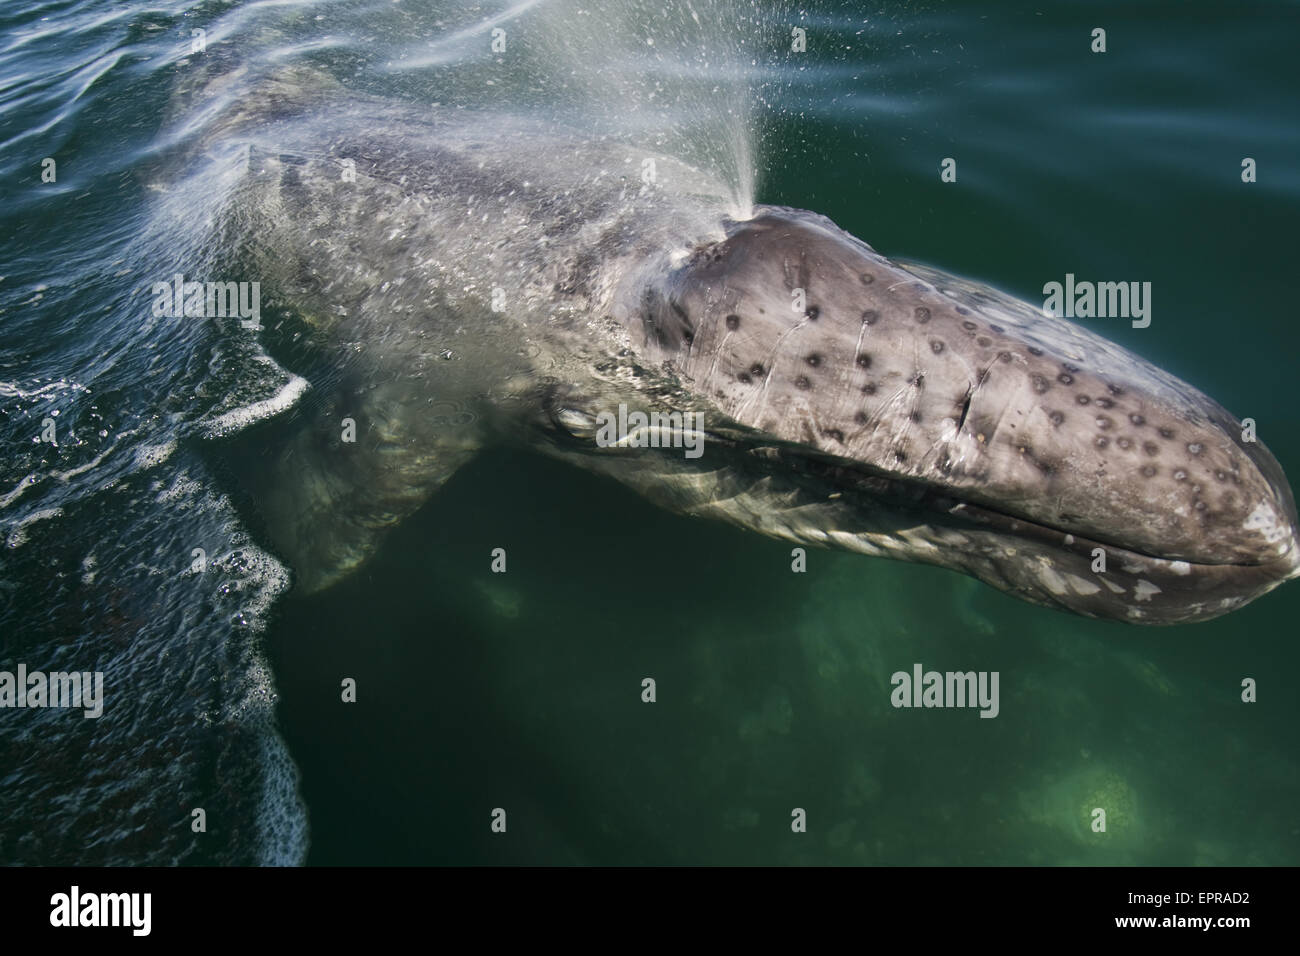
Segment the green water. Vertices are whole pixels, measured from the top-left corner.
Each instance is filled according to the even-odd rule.
[[[659,511],[620,486],[542,458],[495,450],[467,465],[354,576],[316,599],[283,598],[256,644],[268,651],[278,696],[273,714],[297,768],[311,830],[307,863],[1295,864],[1300,861],[1300,703],[1294,693],[1300,586],[1292,584],[1221,620],[1159,630],[1090,621],[1023,604],[965,577],[937,569],[813,550],[797,574],[787,544]],[[1300,398],[1295,387],[1295,223],[1300,220],[1299,7],[1293,3],[868,4],[818,4],[768,24],[779,39],[793,22],[808,28],[807,61],[781,60],[763,94],[757,200],[817,210],[888,256],[923,261],[1040,302],[1044,282],[1078,278],[1152,282],[1153,323],[1144,330],[1112,318],[1087,324],[1258,422],[1259,434],[1293,479],[1300,474]],[[116,178],[156,131],[156,114],[174,77],[134,59],[128,74],[53,125],[67,159],[99,145],[100,173],[73,172],[64,214],[85,228],[50,234],[48,209],[22,200],[5,214],[6,267],[31,286],[129,227],[144,194]],[[918,664],[937,671],[998,671],[1001,711],[892,708],[890,675]],[[13,830],[60,826],[59,797],[78,790],[80,769],[0,776]],[[7,300],[8,374],[28,361],[55,375],[60,330],[17,308],[29,287]],[[232,445],[185,443],[186,465],[242,505],[224,470],[228,456],[254,455],[273,427]],[[411,2],[376,14],[376,34],[439,37],[439,9]],[[64,632],[10,598],[5,631],[58,646]],[[168,43],[225,13],[219,5],[178,5],[163,20]],[[356,35],[333,51],[369,80],[389,58]],[[15,838],[25,861],[80,859],[77,831],[57,846]],[[69,540],[116,534],[94,509],[69,510]],[[149,834],[164,818],[146,818],[125,859],[166,862]],[[221,771],[201,758],[185,807],[221,789]],[[31,176],[30,148],[10,140],[4,166]],[[36,556],[8,564],[23,588],[45,573]],[[115,764],[147,790],[153,762]],[[185,861],[243,860],[208,848],[176,854]],[[64,338],[89,364],[108,345]],[[92,827],[116,812],[108,801],[85,811]],[[126,380],[100,402],[129,408]],[[1091,29],[1106,28],[1108,52],[1091,53]],[[1241,182],[1242,158],[1258,161],[1258,183]],[[507,573],[491,573],[492,549],[507,549]],[[1093,808],[1107,809],[1107,833],[1089,829]],[[1242,679],[1258,681],[1258,702],[1242,703]],[[957,182],[940,182],[940,162],[956,159]],[[82,608],[71,632],[107,615]],[[357,681],[356,703],[340,701],[343,679]],[[299,41],[311,39],[311,10],[301,10]],[[794,809],[806,811],[807,832],[791,832]],[[494,809],[506,811],[506,833],[491,831]],[[127,615],[147,616],[146,602],[126,599]],[[72,30],[61,56],[81,62]],[[656,702],[642,702],[643,679],[655,680]],[[16,102],[13,129],[35,125]],[[6,643],[6,660],[35,651]],[[10,760],[30,752],[13,737]]]

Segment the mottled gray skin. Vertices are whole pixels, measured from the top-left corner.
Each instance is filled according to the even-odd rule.
[[[219,202],[228,248],[303,319],[321,354],[345,358],[312,379],[316,391],[298,412],[307,427],[254,481],[266,526],[308,591],[330,585],[366,558],[386,528],[408,514],[485,443],[518,442],[612,476],[673,511],[721,519],[789,541],[939,565],[967,573],[1026,600],[1100,618],[1167,624],[1216,617],[1267,592],[1300,568],[1295,505],[1279,465],[1261,444],[1241,443],[1239,422],[1205,395],[1084,328],[967,281],[891,261],[814,213],[765,206],[736,222],[721,184],[671,157],[517,118],[444,113],[351,96],[329,100],[291,76],[242,97],[208,132],[199,173],[172,187]],[[632,409],[702,413],[707,436],[702,457],[688,460],[680,448],[603,448],[594,443],[596,416],[622,403]],[[338,442],[342,417],[358,421],[358,444]],[[265,334],[271,351],[294,330],[282,325]],[[654,159],[655,182],[643,182],[644,160]],[[805,311],[791,307],[804,289]]]
[[[1295,504],[1280,466],[1261,443],[1241,441],[1242,424],[1204,394],[1079,326],[942,272],[892,263],[821,216],[796,210],[763,209],[749,222],[732,224],[723,242],[702,245],[687,264],[651,286],[641,318],[648,360],[671,368],[732,419],[791,444],[782,455],[817,460],[816,473],[849,504],[801,531],[762,528],[784,536],[956,568],[1025,599],[1099,617],[1160,624],[1213,617],[1246,603],[1298,572]],[[791,314],[793,288],[806,290],[806,314]],[[1105,573],[1093,571],[1097,548],[1105,555]]]

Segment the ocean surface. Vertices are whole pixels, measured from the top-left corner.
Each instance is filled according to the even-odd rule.
[[[178,93],[202,83],[209,60],[310,65],[361,91],[462,109],[565,115],[667,146],[730,177],[738,199],[815,209],[886,255],[973,277],[1033,302],[1063,277],[1152,283],[1150,327],[1115,319],[1080,320],[1247,416],[1292,479],[1300,474],[1295,251],[1300,209],[1300,4],[1279,2],[823,3],[700,2],[558,3],[7,0],[0,20],[0,667],[104,673],[104,715],[57,709],[0,709],[0,864],[1300,864],[1299,584],[1210,623],[1158,629],[1091,621],[1021,603],[955,572],[817,550],[792,574],[789,544],[660,511],[612,481],[519,451],[488,451],[463,468],[354,575],[310,599],[293,593],[294,569],[269,547],[257,507],[235,477],[284,439],[300,372],[227,321],[153,317],[151,285],[181,270],[163,182],[211,117],[177,112]],[[999,672],[1000,713],[891,707],[891,673],[924,669]],[[495,547],[509,548],[509,572],[490,573]],[[641,701],[644,677],[656,680],[657,702]],[[1097,806],[1108,809],[1105,834],[1090,827]],[[940,180],[945,158],[956,160],[957,182]]]

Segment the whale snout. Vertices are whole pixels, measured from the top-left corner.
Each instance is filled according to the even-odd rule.
[[[762,206],[751,220],[725,223],[725,239],[704,244],[641,297],[637,321],[652,359],[674,370],[716,414],[748,430],[754,443],[779,443],[781,464],[836,499],[836,506],[804,510],[800,522],[753,520],[759,531],[962,570],[1019,597],[1096,617],[1160,624],[1208,618],[1238,607],[1300,572],[1300,546],[1294,497],[1279,464],[1244,422],[1186,383],[1086,328],[994,290],[928,267],[891,261],[820,215]]]
[[[1205,552],[1214,561],[1283,569],[1287,578],[1300,574],[1300,530],[1294,498],[1282,468],[1270,452],[1242,422],[1234,419],[1216,405],[1210,412],[1204,437],[1196,436],[1202,451],[1188,457],[1188,480],[1196,480],[1201,489],[1196,500],[1207,504],[1200,509],[1194,501],[1192,509],[1202,516]],[[1220,461],[1205,458],[1207,450],[1217,444]]]

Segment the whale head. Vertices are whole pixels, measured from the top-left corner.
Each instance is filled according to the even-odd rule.
[[[1024,599],[1094,617],[1155,624],[1209,619],[1240,606],[1299,573],[1300,553],[1295,504],[1282,470],[1263,444],[1243,438],[1242,423],[1203,393],[1094,333],[993,290],[929,269],[892,262],[817,213],[762,206],[751,220],[725,222],[722,237],[699,243],[685,256],[641,270],[615,309],[638,362],[643,407],[698,416],[702,450],[695,460],[650,428],[639,443],[582,447],[581,457],[672,509],[719,518],[787,540],[950,567]],[[560,397],[551,411],[559,430],[580,442],[591,439],[594,409]]]

